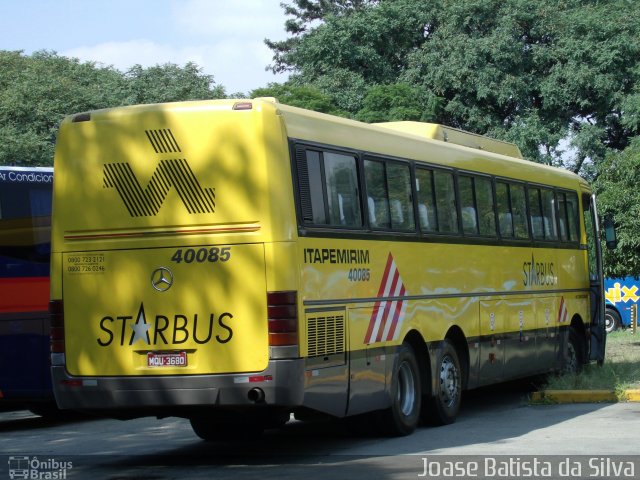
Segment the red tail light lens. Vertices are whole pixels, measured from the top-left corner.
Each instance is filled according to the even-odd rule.
[[[267,292],[267,304],[268,322],[269,346],[298,346],[298,323],[297,300],[297,291],[281,291],[279,292]]]
[[[52,353],[65,353],[64,314],[63,300],[53,300],[49,302],[50,325],[50,344]]]

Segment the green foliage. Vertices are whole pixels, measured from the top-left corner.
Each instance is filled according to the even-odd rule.
[[[195,64],[189,63],[182,67],[172,64],[168,64],[147,68],[136,66],[124,74],[113,68],[101,66],[93,62],[82,63],[77,59],[66,58],[51,52],[41,51],[25,57],[22,52],[0,51],[0,165],[52,165],[55,139],[58,124],[67,115],[79,112],[123,105],[197,99],[220,98],[224,96],[224,89],[214,84],[212,76],[203,74]]]
[[[183,67],[169,63],[146,68],[136,65],[127,71],[124,76],[127,82],[125,104],[139,104],[224,98],[225,92],[223,87],[215,85],[213,76],[204,74],[201,69],[195,63],[189,62]]]
[[[280,102],[287,105],[308,109],[313,111],[335,115],[345,115],[345,112],[339,109],[335,104],[330,96],[323,93],[317,88],[310,86],[299,86],[289,83],[282,84],[272,83],[266,87],[253,90],[249,95],[251,98],[262,97],[274,97]]]
[[[612,215],[616,226],[618,242],[617,248],[613,250],[604,249],[604,261],[605,275],[613,277],[640,276],[640,137],[635,137],[629,146],[624,151],[610,153],[599,168],[599,175],[594,183],[595,188],[598,195],[599,208],[601,216]]]
[[[412,88],[421,110],[419,117],[412,107],[404,113],[413,118],[435,117],[436,122],[518,143],[527,158],[590,175],[608,151],[625,149],[630,137],[639,133],[640,27],[640,2],[624,0],[448,0],[310,1],[297,0],[284,8],[292,18],[286,25],[292,37],[282,42],[267,42],[274,52],[273,70],[292,71],[297,82],[314,85],[333,97],[338,105],[360,119],[395,119],[402,111],[392,107],[404,85]],[[379,86],[397,85],[399,89],[375,90]]]
[[[362,107],[356,115],[357,119],[368,123],[390,121],[405,121],[409,120],[429,122],[437,118],[437,111],[440,106],[439,99],[429,95],[425,95],[423,90],[404,83],[397,83],[389,85],[376,85],[368,89],[362,103]]]
[[[274,65],[270,68],[276,73],[292,70],[292,62],[288,55],[300,41],[302,35],[310,30],[314,25],[333,15],[346,15],[361,9],[368,5],[375,5],[380,0],[293,0],[291,4],[281,3],[286,15],[293,17],[287,20],[285,24],[285,30],[294,36],[283,41],[264,40],[266,44],[274,51]]]
[[[111,68],[99,67],[92,63],[81,63],[75,59],[68,59],[49,52],[38,52],[29,57],[24,56],[19,52],[0,52],[0,165],[51,165],[57,125],[64,116],[71,113],[110,106],[118,103],[118,94],[123,90],[124,82],[119,72]]]
[[[317,8],[309,8],[304,12],[313,12],[308,16],[298,13],[305,27],[295,31],[294,37],[282,42],[266,42],[275,51],[273,71],[293,70],[296,74],[295,79],[301,83],[312,83],[335,98],[338,105],[354,114],[361,108],[367,86],[393,83],[405,67],[407,55],[423,41],[423,28],[434,3],[427,0],[336,2],[301,2],[314,4]],[[322,22],[318,24],[321,15]]]

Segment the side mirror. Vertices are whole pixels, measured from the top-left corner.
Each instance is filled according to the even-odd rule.
[[[614,222],[612,217],[610,214],[606,214],[604,220],[604,227],[606,246],[609,249],[614,249],[617,247],[617,243],[616,232]]]

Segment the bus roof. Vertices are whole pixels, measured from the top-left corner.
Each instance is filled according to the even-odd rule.
[[[432,139],[487,151],[517,158],[523,159],[521,152],[517,145],[457,129],[437,124],[412,121],[399,121],[395,122],[374,123],[374,125],[424,137]]]
[[[228,99],[127,106],[76,114],[66,118],[64,122],[74,122],[104,115],[114,118],[136,112],[163,110],[181,111],[212,110],[232,110],[261,112],[266,115],[279,115],[283,121],[289,138],[309,142],[401,158],[435,163],[443,166],[536,182],[553,184],[575,189],[577,182],[583,191],[590,192],[590,187],[586,181],[570,171],[525,160],[517,145],[438,124],[409,121],[376,123],[370,124],[287,105],[272,97],[259,97],[252,99]]]
[[[256,110],[266,103],[272,103],[283,118],[289,137],[294,139],[349,148],[373,153],[429,162],[450,167],[541,183],[547,183],[574,189],[578,183],[583,191],[591,192],[587,181],[567,170],[538,163],[524,159],[519,149],[516,145],[441,125],[417,122],[391,122],[370,124],[278,103],[276,98],[253,98]],[[429,151],[425,149],[426,143],[430,145]]]

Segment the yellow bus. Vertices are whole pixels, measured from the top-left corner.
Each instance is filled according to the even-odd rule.
[[[132,106],[77,114],[62,122],[56,147],[52,237],[51,310],[52,373],[56,398],[60,408],[96,411],[111,417],[174,416],[189,418],[196,434],[205,439],[223,439],[235,434],[252,434],[285,423],[292,413],[301,418],[314,413],[362,419],[393,435],[410,434],[422,420],[444,425],[455,420],[464,390],[565,368],[575,370],[590,360],[603,361],[605,343],[598,222],[589,184],[572,173],[523,160],[517,146],[433,124],[401,122],[370,125],[283,105],[271,98]]]

